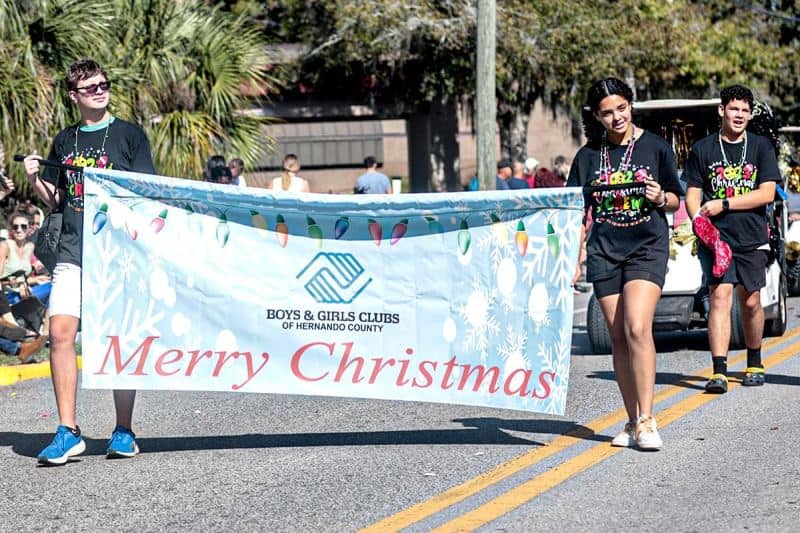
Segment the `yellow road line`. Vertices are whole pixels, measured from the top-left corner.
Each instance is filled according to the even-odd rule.
[[[439,533],[461,531],[471,531],[508,513],[564,481],[605,460],[620,452],[625,448],[612,448],[607,442],[597,445],[560,465],[514,488],[479,507],[433,530]],[[657,418],[660,427],[664,427],[718,398],[720,396],[698,392],[658,413]],[[800,345],[799,341],[763,361],[766,368],[774,366],[795,356]],[[739,381],[729,381],[729,392],[741,386]]]
[[[535,448],[474,478],[366,527],[359,533],[394,531],[407,527],[441,511],[446,508],[474,495],[488,487],[572,446],[582,442],[588,437],[612,425],[627,422],[627,412],[622,408],[594,420],[581,427],[557,437],[551,442]],[[684,391],[687,380],[681,380],[657,392],[654,397],[654,405]],[[765,342],[762,349],[767,350],[783,341],[786,336],[790,337],[800,333],[800,327],[786,332],[785,337],[772,338]],[[729,366],[735,366],[745,360],[745,354],[729,358]],[[696,375],[711,375],[711,367],[707,367],[694,373]]]

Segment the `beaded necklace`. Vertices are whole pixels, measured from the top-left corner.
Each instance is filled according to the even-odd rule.
[[[100,150],[100,155],[104,154],[104,150],[105,144],[108,138],[109,128],[114,118],[110,117],[105,130]],[[74,154],[77,158],[78,152],[78,132],[80,128],[80,125],[76,127],[75,132],[74,150]]]
[[[740,168],[744,166],[746,155],[747,148],[748,142],[747,133],[745,130],[744,135],[743,147],[740,159],[738,165]],[[721,131],[718,135],[718,139],[720,148],[722,154],[723,162],[726,167],[731,167],[731,165],[727,158],[723,143]]]
[[[601,146],[600,155],[600,176],[603,181],[608,182],[612,173],[607,136],[604,136],[603,142]],[[635,145],[636,140],[634,127],[633,133],[623,156],[618,167],[617,171],[624,172],[628,170],[630,166],[632,155]]]

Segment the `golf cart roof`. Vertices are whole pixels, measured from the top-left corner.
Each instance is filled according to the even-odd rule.
[[[689,108],[706,108],[704,107],[715,108],[720,104],[721,100],[718,98],[710,99],[666,99],[643,101],[638,101],[634,103],[634,110],[663,110]]]

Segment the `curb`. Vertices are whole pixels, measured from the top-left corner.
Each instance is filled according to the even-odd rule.
[[[50,377],[51,373],[49,360],[44,362],[31,364],[23,364],[0,367],[0,387],[14,384],[21,381]],[[82,358],[78,355],[77,360],[78,369],[82,369]]]

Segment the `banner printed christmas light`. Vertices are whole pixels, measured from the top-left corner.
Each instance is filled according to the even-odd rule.
[[[547,245],[548,249],[553,257],[557,257],[559,253],[560,245],[559,239],[551,222],[552,218],[556,213],[551,214],[547,221]]]
[[[93,234],[97,234],[104,226],[107,220],[108,205],[104,202],[100,207],[93,220],[92,231]]]
[[[321,249],[323,244],[323,234],[321,229],[316,223],[314,219],[308,216],[306,218],[307,220],[308,228],[307,230],[309,237],[315,240],[318,248]]]
[[[258,212],[254,210],[250,210],[251,218],[251,223],[252,227],[263,230],[268,230],[268,224],[266,218]]]
[[[458,246],[460,251],[463,256],[468,252],[470,246],[471,240],[471,236],[469,231],[469,227],[466,218],[463,218],[460,224],[460,229],[457,236]]]
[[[395,245],[405,234],[407,230],[408,219],[401,219],[392,229],[390,241],[390,245]]]
[[[342,216],[336,221],[334,229],[334,238],[337,240],[341,238],[348,230],[350,225],[348,217]]]
[[[281,247],[285,248],[288,240],[288,227],[283,216],[279,213],[276,218],[276,224],[275,229],[276,237]]]
[[[495,213],[491,213],[490,218],[492,222],[492,229],[496,237],[501,244],[505,246],[508,241],[508,230],[506,226]]]
[[[515,236],[515,243],[520,256],[525,256],[527,251],[528,241],[528,235],[524,224],[522,220],[520,219],[517,226],[517,230]]]
[[[380,224],[377,220],[373,219],[368,219],[368,228],[370,235],[377,246],[381,246],[380,245],[382,238],[382,228]]]
[[[216,238],[218,243],[221,248],[225,246],[228,240],[230,234],[230,230],[229,226],[227,222],[227,217],[224,212],[220,214],[219,221],[216,228]]]
[[[444,237],[444,229],[442,225],[435,216],[423,216],[428,226],[429,232],[437,235],[440,241],[443,241]]]
[[[168,212],[166,208],[160,212],[158,216],[154,218],[150,221],[150,226],[154,234],[158,234],[164,228],[165,224],[165,219]]]

